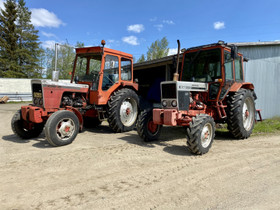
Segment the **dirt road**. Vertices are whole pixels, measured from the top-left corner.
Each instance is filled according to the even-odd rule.
[[[80,133],[72,144],[62,147],[52,147],[45,141],[43,133],[39,138],[27,141],[21,140],[14,135],[10,128],[10,121],[14,112],[18,109],[20,105],[0,105],[0,125],[1,129],[0,152],[0,209],[280,209],[280,136],[255,137],[244,140],[223,139],[217,136],[209,153],[202,156],[191,155],[187,150],[184,132],[183,128],[164,128],[160,141],[149,144],[143,143],[135,131],[121,134],[115,134],[105,125]]]

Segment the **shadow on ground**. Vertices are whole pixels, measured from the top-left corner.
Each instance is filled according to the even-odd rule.
[[[49,144],[48,143],[45,138],[44,132],[43,132],[38,136],[40,137],[29,139],[22,139],[16,135],[14,134],[3,136],[2,137],[3,140],[5,141],[9,141],[15,143],[23,144],[31,142],[35,142],[35,143],[31,145],[38,148],[54,148]]]

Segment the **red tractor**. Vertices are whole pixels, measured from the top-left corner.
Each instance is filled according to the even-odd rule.
[[[116,132],[122,132],[132,130],[135,126],[138,114],[139,101],[137,93],[138,88],[138,84],[133,81],[133,59],[132,55],[103,47],[106,41],[102,41],[102,47],[93,47],[77,48],[72,75],[71,83],[65,83],[56,81],[38,80],[31,80],[33,99],[33,104],[26,106],[22,106],[13,117],[11,124],[13,132],[23,139],[27,139],[37,137],[42,131],[44,127],[47,141],[54,146],[60,146],[72,143],[79,131],[81,131],[85,123],[91,126],[97,126],[104,120],[108,120],[110,127]]]
[[[146,141],[150,141],[158,139],[162,125],[175,126],[182,126],[186,127],[187,139],[187,144],[189,149],[192,153],[201,155],[208,152],[212,144],[215,134],[215,123],[227,123],[229,130],[234,137],[240,139],[248,138],[252,132],[255,121],[255,105],[256,95],[254,91],[254,86],[252,83],[244,82],[243,63],[244,59],[242,54],[238,53],[236,46],[230,46],[221,41],[217,43],[191,48],[184,50],[181,71],[178,75],[178,68],[180,47],[180,43],[178,39],[177,69],[173,81],[169,81],[161,82],[161,104],[162,108],[156,108],[152,110],[146,110],[142,111],[138,119],[137,128],[138,134]],[[180,81],[177,81],[179,76]]]

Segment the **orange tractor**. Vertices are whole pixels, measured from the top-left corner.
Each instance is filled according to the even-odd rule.
[[[82,129],[84,124],[92,126],[97,126],[104,120],[108,120],[110,127],[116,132],[122,132],[132,130],[135,126],[138,114],[139,104],[138,94],[137,96],[138,85],[133,79],[133,59],[132,55],[103,47],[106,41],[102,41],[102,46],[93,47],[77,48],[72,75],[71,83],[65,83],[56,81],[38,80],[31,80],[33,99],[33,104],[26,106],[22,106],[13,117],[11,124],[13,132],[23,139],[33,138],[38,136],[42,131],[44,127],[47,141],[54,146],[61,146],[71,143]]]
[[[138,135],[146,141],[158,140],[162,125],[175,126],[182,126],[186,127],[187,139],[187,144],[190,151],[195,154],[203,154],[208,152],[212,144],[215,134],[215,123],[227,123],[229,130],[235,138],[241,139],[248,138],[252,132],[255,121],[255,105],[256,95],[254,91],[254,86],[252,83],[244,82],[243,63],[246,59],[239,53],[234,45],[230,46],[221,41],[217,43],[191,48],[184,50],[181,71],[179,75],[178,71],[180,44],[178,39],[177,69],[173,81],[169,81],[161,82],[161,108],[147,109],[141,112],[137,124]]]

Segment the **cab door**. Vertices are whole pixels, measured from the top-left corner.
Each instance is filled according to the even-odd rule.
[[[227,94],[227,93],[232,85],[233,85],[234,81],[233,66],[233,60],[230,52],[225,50],[224,51],[224,61],[223,65],[224,71],[224,81],[225,81],[223,86],[222,87],[221,92],[219,98],[219,100],[222,100]]]

